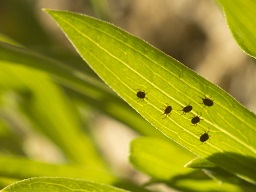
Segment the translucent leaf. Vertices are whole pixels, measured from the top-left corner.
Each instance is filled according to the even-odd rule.
[[[241,191],[253,192],[255,189],[255,185],[254,185],[243,180],[230,173],[210,162],[205,159],[200,158],[196,158],[192,160],[185,165],[186,167],[198,169],[203,169],[205,173],[215,180],[217,180],[220,182],[218,183],[223,183],[227,182],[233,184],[239,188],[240,188]],[[229,190],[232,191],[234,190]]]
[[[209,82],[174,59],[170,57],[143,41],[112,25],[102,21],[87,16],[64,11],[58,11],[48,10],[47,12],[53,17],[82,57],[101,78],[121,97],[140,114],[159,130],[167,136],[199,156],[207,158],[221,167],[243,178],[255,183],[256,181],[256,165],[255,161],[256,151],[256,144],[255,140],[256,134],[256,116],[245,108],[227,93],[218,87]],[[189,104],[193,107],[192,111],[185,114],[186,109],[183,108]],[[172,110],[169,114],[164,114],[168,105],[172,106]],[[242,171],[237,168],[242,166]]]
[[[93,191],[102,192],[106,191],[111,192],[125,192],[126,190],[119,189],[111,186],[95,183],[90,182],[83,180],[74,179],[68,178],[42,178],[38,177],[40,178],[33,178],[24,180],[13,184],[3,189],[2,192],[40,192],[51,191],[72,192],[91,192]]]

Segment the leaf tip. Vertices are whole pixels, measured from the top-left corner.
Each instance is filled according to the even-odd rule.
[[[49,13],[47,12],[52,10],[46,8],[42,8],[41,10],[47,13]]]
[[[59,10],[55,10],[46,8],[42,8],[42,12],[43,11],[48,14],[51,15],[52,15],[52,13],[57,11]]]

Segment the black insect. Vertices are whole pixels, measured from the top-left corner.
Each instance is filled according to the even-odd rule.
[[[212,97],[208,98],[205,96],[205,98],[203,98],[199,97],[203,100],[203,103],[204,105],[209,107],[213,106],[214,103],[212,99],[210,98]]]
[[[171,110],[172,112],[172,107],[171,106],[167,104],[166,108],[162,110],[164,110],[164,112],[165,113],[161,114],[166,116],[162,118],[165,119],[169,114],[170,116]]]
[[[139,101],[140,102],[141,100],[141,102],[145,100],[143,99],[147,99],[146,95],[147,93],[143,90],[144,91],[138,90],[137,94],[136,94]]]
[[[205,143],[210,137],[209,133],[208,135],[209,132],[210,131],[203,133],[200,137],[200,141],[203,143]]]
[[[188,106],[183,107],[183,109],[179,111],[183,111],[182,115],[184,115],[192,110],[194,108],[190,105],[186,105]]]
[[[191,122],[193,125],[197,125],[198,122],[199,124],[200,120],[204,120],[200,118],[202,116],[200,115],[196,115],[198,116],[194,116],[191,120]]]

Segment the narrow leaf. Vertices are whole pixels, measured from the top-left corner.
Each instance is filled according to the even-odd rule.
[[[23,96],[22,108],[29,117],[31,121],[35,125],[34,128],[38,128],[41,132],[47,136],[56,144],[61,148],[69,160],[89,166],[96,167],[108,171],[107,167],[96,150],[89,135],[88,135],[81,129],[79,119],[76,115],[76,111],[69,102],[62,90],[51,81],[48,75],[43,73],[26,68],[23,66],[5,65],[0,65],[0,89],[5,90],[9,90],[11,89],[19,93]],[[0,64],[2,64],[1,60]]]
[[[199,157],[198,157],[196,158],[195,158],[188,162],[185,166],[185,167],[194,168],[215,168],[216,166],[217,165],[213,163]]]
[[[256,116],[245,108],[223,90],[209,82],[174,59],[168,56],[145,42],[110,24],[87,16],[64,11],[58,11],[48,10],[47,12],[53,17],[82,57],[101,78],[121,97],[139,113],[160,131],[202,158],[211,156],[210,160],[228,171],[233,172],[239,176],[256,183],[256,165],[251,161],[242,161],[231,154],[236,154],[254,159],[256,156],[256,144],[255,140],[256,134]],[[189,104],[194,108],[188,114],[181,110]],[[173,106],[170,114],[164,114],[167,105]],[[241,166],[244,170],[238,173],[235,168]],[[208,134],[207,138],[203,137],[200,142],[200,137],[204,134]],[[226,157],[224,162],[220,157],[220,156]],[[206,144],[201,143],[206,141]]]
[[[240,46],[246,53],[255,58],[256,56],[256,25],[255,21],[256,5],[256,1],[254,0],[238,0],[234,1],[230,0],[218,0],[218,1],[223,8],[230,29],[235,39]]]
[[[72,164],[54,164],[43,162],[33,160],[15,156],[8,156],[0,155],[0,169],[1,177],[7,177],[17,179],[24,179],[32,177],[54,176],[75,178],[84,179],[96,182],[101,182],[107,184],[111,184],[117,181],[115,177],[109,174],[96,168],[94,168]]]

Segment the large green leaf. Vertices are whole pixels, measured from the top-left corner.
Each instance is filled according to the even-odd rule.
[[[47,12],[53,17],[82,57],[101,78],[121,97],[131,106],[146,119],[167,136],[199,156],[207,158],[221,167],[231,172],[252,182],[256,182],[256,165],[255,161],[256,153],[256,145],[255,141],[256,133],[256,116],[245,108],[227,93],[195,73],[174,59],[168,56],[145,42],[110,24],[87,16],[64,11],[58,11],[48,10]],[[210,138],[204,145],[200,140],[200,135],[209,131]],[[163,118],[164,109],[168,103],[173,109],[170,115]],[[193,125],[191,121],[191,117],[202,114],[200,123]],[[180,110],[188,104],[194,107],[190,113],[185,114]],[[213,106],[204,106],[202,98],[206,97],[213,101]],[[136,95],[139,90],[146,92],[146,99],[138,99]]]
[[[251,56],[255,58],[256,56],[256,25],[255,21],[256,5],[256,1],[254,0],[235,0],[237,1],[229,0],[217,0],[221,5],[223,8],[228,24],[233,35],[237,42],[244,51]]]
[[[33,178],[24,180],[13,184],[3,189],[2,192],[43,192],[47,191],[56,192],[93,192],[91,191],[104,192],[106,191],[111,192],[125,192],[126,190],[119,189],[108,185],[106,185],[90,182],[83,180],[74,179],[68,178],[55,178],[45,177],[41,178],[40,177],[36,178]]]

